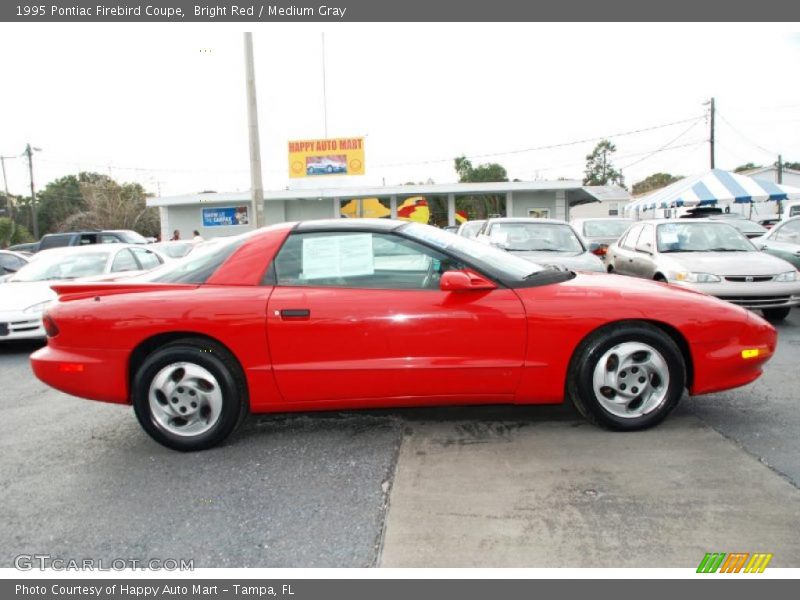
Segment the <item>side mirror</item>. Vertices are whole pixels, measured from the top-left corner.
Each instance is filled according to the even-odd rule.
[[[443,291],[455,292],[460,291],[475,291],[496,289],[496,285],[492,282],[481,276],[473,272],[461,271],[447,271],[441,275],[440,282],[440,289]]]

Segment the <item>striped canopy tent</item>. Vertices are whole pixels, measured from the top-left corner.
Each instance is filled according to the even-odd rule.
[[[718,169],[713,169],[707,173],[684,178],[666,187],[656,191],[627,205],[624,210],[630,215],[637,210],[641,212],[658,209],[712,205],[719,203],[727,204],[800,199],[800,189],[775,183],[771,181],[753,178]]]

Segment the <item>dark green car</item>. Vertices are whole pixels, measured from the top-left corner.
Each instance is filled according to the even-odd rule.
[[[751,240],[757,247],[766,252],[772,254],[789,262],[800,271],[800,217],[795,217],[780,222],[776,225],[765,235],[759,238]]]

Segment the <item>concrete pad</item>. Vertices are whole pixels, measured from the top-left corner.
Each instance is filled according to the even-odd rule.
[[[607,432],[579,422],[427,422],[410,424],[402,445],[391,494],[381,564],[388,567],[696,567],[706,552],[773,552],[771,567],[800,567],[800,490],[693,416],[674,416],[651,431],[625,434]]]

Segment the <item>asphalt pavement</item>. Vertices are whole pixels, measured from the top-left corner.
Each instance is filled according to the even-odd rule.
[[[648,433],[614,434],[586,426],[571,407],[459,407],[252,417],[226,446],[197,454],[174,453],[155,444],[141,431],[130,408],[80,400],[49,389],[33,377],[27,359],[35,344],[0,345],[0,500],[5,510],[0,525],[0,565],[9,566],[17,554],[45,553],[64,558],[193,558],[197,567],[457,566],[693,566],[700,551],[775,551],[775,566],[800,566],[796,531],[800,530],[800,422],[797,366],[800,355],[800,310],[795,310],[780,330],[778,351],[760,380],[742,389],[685,400],[664,425]]]

